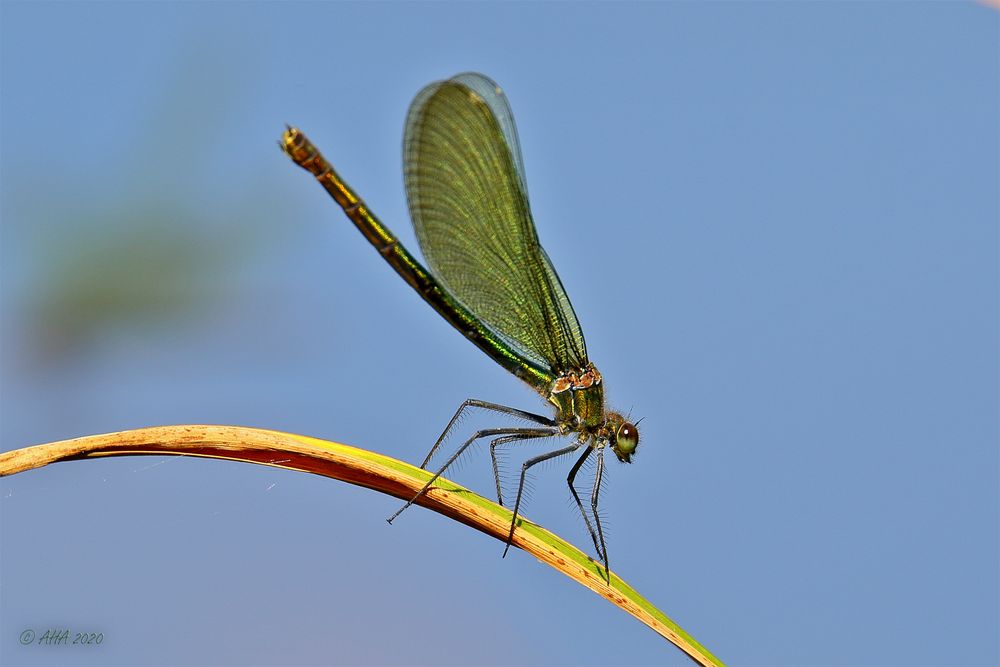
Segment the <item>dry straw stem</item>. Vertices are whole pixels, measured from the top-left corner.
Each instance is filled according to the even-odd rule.
[[[412,498],[431,477],[428,472],[401,461],[365,450],[309,437],[274,431],[234,426],[179,425],[146,428],[56,442],[0,453],[0,476],[6,476],[61,461],[124,455],[176,455],[215,458],[255,463],[322,475],[379,491],[406,500]],[[603,568],[578,549],[522,517],[512,543],[615,604],[660,634],[703,666],[723,664],[677,625],[613,573],[605,582]],[[444,478],[439,478],[434,486],[416,503],[504,541],[507,537],[511,519],[510,511]]]

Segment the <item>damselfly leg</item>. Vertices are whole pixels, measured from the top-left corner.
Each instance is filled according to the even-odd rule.
[[[421,469],[426,467],[428,463],[446,439],[451,430],[460,420],[463,414],[469,409],[481,409],[509,415],[542,425],[555,427],[558,423],[550,418],[515,408],[477,399],[466,399],[457,410],[445,428],[420,465]]]
[[[463,412],[470,408],[479,408],[514,416],[538,423],[539,427],[511,427],[482,429],[477,431],[454,452],[419,491],[414,497],[386,520],[390,523],[424,494],[445,471],[477,440],[488,437],[494,437],[490,452],[495,455],[495,441],[508,442],[555,436],[562,434],[562,429],[551,419],[518,409],[475,399],[467,399],[458,409],[420,466],[425,468],[432,457],[440,447],[454,426],[458,423]],[[501,486],[498,476],[496,482],[499,495]],[[494,471],[498,472],[494,457]]]

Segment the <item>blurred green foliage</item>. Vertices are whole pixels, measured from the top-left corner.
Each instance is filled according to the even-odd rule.
[[[260,183],[267,164],[241,164],[238,170],[220,168],[232,154],[270,150],[273,136],[250,136],[232,122],[239,117],[247,86],[230,75],[243,53],[207,58],[194,45],[169,72],[157,74],[165,82],[155,99],[145,101],[149,113],[138,118],[134,127],[118,127],[89,165],[72,164],[66,171],[84,174],[95,187],[87,188],[69,178],[52,179],[53,161],[19,164],[14,176],[15,214],[3,226],[17,225],[15,261],[3,271],[17,286],[18,358],[34,367],[56,365],[87,354],[94,344],[118,328],[182,327],[227,297],[227,277],[245,265],[266,238],[283,232],[283,226],[275,223]],[[274,163],[285,159],[274,148]]]

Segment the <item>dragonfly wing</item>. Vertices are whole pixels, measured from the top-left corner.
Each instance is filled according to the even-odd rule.
[[[491,79],[481,74],[473,72],[466,72],[453,77],[448,81],[464,85],[480,96],[489,107],[500,128],[509,150],[519,179],[521,189],[526,198],[528,192],[523,159],[518,136],[511,109],[507,98],[500,87]]]
[[[408,113],[404,143],[404,169],[409,208],[421,249],[432,272],[447,290],[493,330],[533,361],[544,363],[556,372],[583,367],[587,361],[586,345],[576,315],[555,270],[538,240],[529,206],[522,159],[513,118],[505,96],[492,80],[478,74],[464,74],[426,87],[416,97]]]

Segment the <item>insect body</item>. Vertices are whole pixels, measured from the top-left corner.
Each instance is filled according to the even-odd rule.
[[[281,146],[294,162],[312,173],[381,255],[441,316],[496,362],[532,387],[555,408],[554,418],[471,398],[462,404],[421,465],[425,468],[465,411],[478,408],[524,419],[533,425],[478,430],[451,455],[415,497],[387,520],[391,521],[429,489],[440,475],[475,441],[488,438],[500,504],[504,503],[495,449],[501,445],[553,436],[572,437],[571,444],[526,460],[522,466],[505,555],[513,538],[528,469],[550,459],[579,452],[566,480],[601,559],[609,566],[604,536],[597,510],[606,450],[610,449],[620,462],[630,463],[639,441],[638,429],[623,416],[606,408],[602,375],[589,360],[582,331],[566,292],[538,239],[529,206],[523,161],[512,114],[502,90],[482,74],[468,73],[426,86],[415,98],[408,113],[404,142],[404,168],[409,207],[418,240],[429,270],[410,254],[390,230],[381,223],[299,129],[288,128]],[[595,457],[595,477],[587,511],[575,487],[576,475],[591,456]]]

